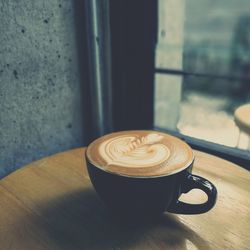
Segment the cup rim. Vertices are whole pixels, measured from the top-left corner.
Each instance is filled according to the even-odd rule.
[[[113,172],[106,169],[104,169],[100,166],[99,166],[94,163],[88,158],[87,154],[88,146],[85,150],[84,155],[85,153],[85,157],[87,164],[90,163],[92,166],[97,168],[104,172],[105,172],[112,175],[123,177],[138,179],[151,179],[156,178],[165,177],[180,173],[181,172],[189,167],[193,165],[195,158],[194,154],[193,153],[192,161],[189,163],[185,165],[181,168],[180,168],[175,171],[165,174],[161,175],[143,176],[127,175]],[[88,165],[87,166],[88,169]]]
[[[88,161],[92,165],[107,173],[119,176],[134,178],[146,178],[144,179],[151,178],[157,178],[167,176],[169,176],[180,172],[192,165],[194,161],[194,157],[195,158],[193,150],[186,142],[175,136],[161,131],[155,130],[141,129],[143,130],[131,130],[117,131],[109,133],[105,135],[104,136],[109,136],[107,135],[116,133],[118,134],[122,132],[135,132],[140,131],[151,132],[155,132],[168,135],[169,136],[181,141],[190,149],[192,153],[192,157],[181,167],[171,172],[163,174],[148,176],[142,175],[140,176],[136,175],[132,175],[120,173],[116,173],[103,168],[101,165],[95,163],[92,159],[88,157],[88,152],[91,145],[95,140],[97,140],[103,136],[102,136],[96,139],[89,144],[86,148],[85,153],[85,157]]]

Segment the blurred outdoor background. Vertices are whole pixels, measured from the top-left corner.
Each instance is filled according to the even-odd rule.
[[[157,127],[179,130],[183,134],[232,147],[236,147],[239,135],[239,131],[234,122],[233,112],[237,107],[250,101],[250,0],[219,0],[215,1],[209,0],[159,0],[159,20],[158,41],[156,61],[156,67],[176,72],[170,75],[157,73],[155,79],[156,88],[155,95],[155,123]],[[243,149],[248,148],[248,136],[241,133],[239,147]],[[178,74],[183,71],[186,74]]]

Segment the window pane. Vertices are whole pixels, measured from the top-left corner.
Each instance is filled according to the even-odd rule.
[[[242,77],[244,65],[248,64],[249,68],[250,58],[250,4],[249,0],[219,0],[215,1],[207,0],[187,0],[185,4],[184,41],[184,50],[183,65],[185,70],[195,72],[214,74],[225,74],[241,76]]]
[[[239,100],[232,98],[228,95],[221,93],[214,88],[208,91],[192,87],[192,88],[187,85],[183,88],[181,105],[180,106],[180,118],[177,124],[178,130],[183,134],[206,140],[228,146],[236,147],[239,139],[239,148],[247,149],[248,145],[248,136],[243,133],[239,136],[239,130],[234,121],[234,111],[241,103]],[[205,82],[212,81],[211,79],[190,77],[184,77],[183,82],[187,82],[186,78],[190,78],[189,81],[200,82]],[[229,82],[221,80],[220,85],[226,84]]]
[[[250,0],[219,0],[215,1],[207,0],[159,0],[159,26],[158,43],[156,57],[156,68],[177,70],[176,75],[156,74],[155,81],[155,126],[164,128],[177,130],[186,135],[233,147],[237,146],[239,140],[238,148],[248,149],[248,136],[243,132],[239,138],[239,130],[234,121],[234,112],[236,108],[245,103],[250,103]]]
[[[181,91],[182,77],[178,76],[168,75],[156,74],[155,79],[155,105],[154,109],[155,119],[155,126],[162,127],[166,127],[172,130],[176,130],[176,125],[179,120],[180,105],[181,97]]]
[[[222,145],[244,149],[248,149],[249,141],[249,136],[243,132],[240,132],[234,121],[234,110],[243,103],[242,101],[216,91],[216,89],[208,91],[199,88],[189,87],[187,85],[180,92],[181,82],[187,82],[186,78],[190,78],[189,81],[199,82],[202,83],[210,80],[188,76],[183,78],[179,76],[156,74],[156,79],[155,84],[156,88],[155,95],[155,126],[172,130],[177,130],[183,134],[197,138],[217,143]],[[226,84],[227,81],[221,80],[221,84]]]

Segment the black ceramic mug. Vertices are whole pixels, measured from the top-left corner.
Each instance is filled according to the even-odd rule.
[[[133,173],[127,174],[123,171],[118,172],[112,171],[106,167],[100,159],[100,155],[96,158],[99,162],[95,161],[92,156],[98,149],[93,147],[93,143],[86,149],[86,157],[87,167],[90,179],[96,191],[109,208],[116,213],[123,215],[148,216],[157,215],[166,211],[173,213],[184,214],[198,214],[207,212],[215,205],[217,194],[216,187],[209,181],[199,176],[192,174],[192,168],[194,160],[193,154],[189,161],[185,161],[186,164],[178,166],[178,169],[172,172],[166,172],[165,174],[149,175],[150,169],[145,175],[141,169],[136,170],[143,173],[137,174]],[[206,202],[202,204],[191,204],[179,201],[180,194],[188,192],[193,189],[199,189],[205,192],[208,198]],[[178,157],[178,148],[181,144],[185,149],[192,150],[187,144],[172,136],[158,132],[156,133],[167,137],[166,143],[169,149],[177,153],[172,153],[173,159]],[[140,131],[134,131],[128,132],[123,132],[110,134],[113,139],[115,134],[120,137],[129,133],[131,138],[136,137]],[[156,143],[150,143],[146,145],[139,142],[137,152],[144,152],[146,146],[151,147],[147,150],[152,150]],[[94,142],[95,146],[110,139],[109,135],[101,138]],[[168,168],[171,168],[171,157],[169,157],[166,163],[170,162]],[[155,133],[155,131],[146,131],[148,132]],[[167,144],[169,139],[171,143]],[[130,135],[134,132],[133,136]]]

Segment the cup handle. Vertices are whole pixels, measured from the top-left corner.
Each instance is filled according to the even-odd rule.
[[[197,188],[203,191],[207,194],[208,199],[205,203],[199,204],[190,204],[177,200],[173,202],[167,210],[169,212],[180,214],[199,214],[204,213],[210,210],[215,205],[217,197],[217,190],[215,186],[209,181],[202,177],[190,174],[187,174],[185,178],[184,182],[181,188],[181,193],[186,193],[193,189]]]

